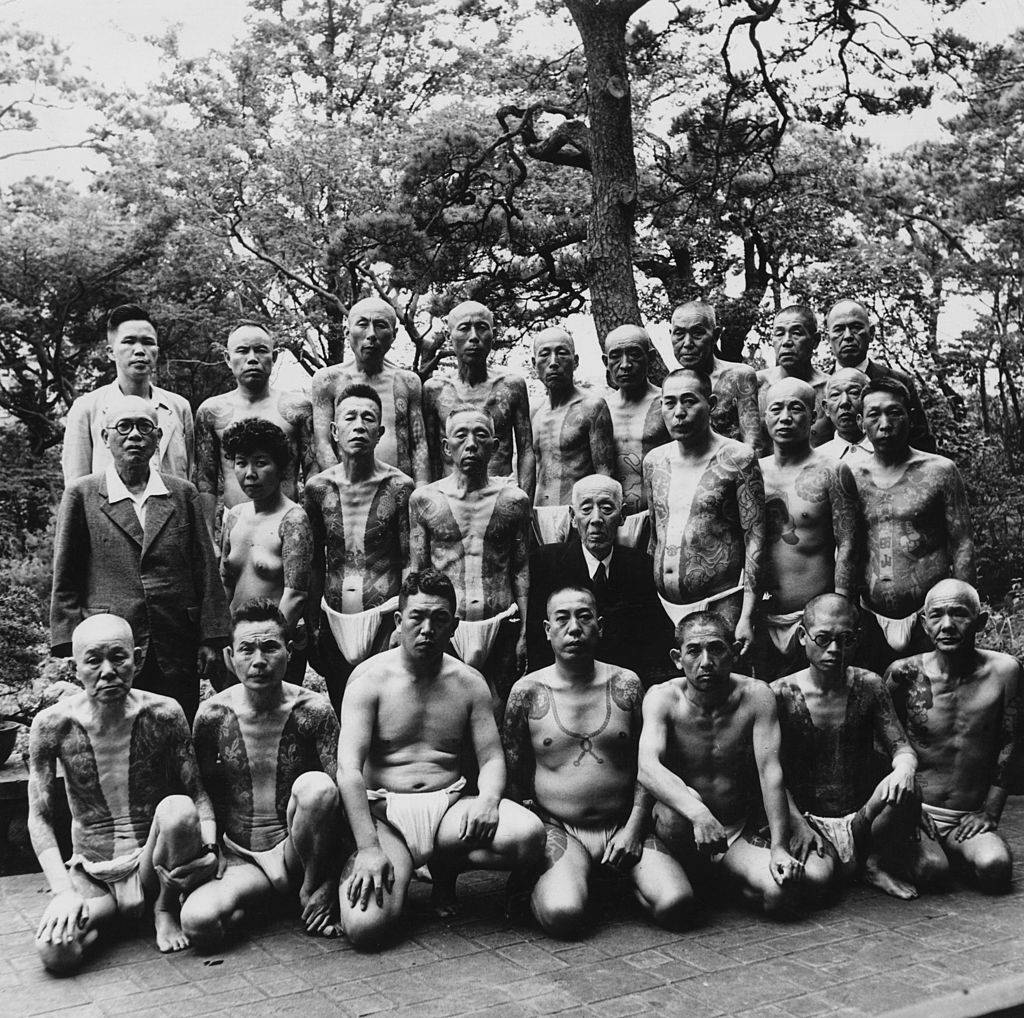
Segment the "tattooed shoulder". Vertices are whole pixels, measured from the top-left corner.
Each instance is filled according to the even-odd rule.
[[[550,692],[546,685],[530,678],[526,677],[517,682],[509,696],[508,709],[510,716],[518,715],[526,719],[537,720],[545,716],[550,708]]]
[[[620,709],[631,712],[641,705],[643,698],[643,688],[639,678],[634,672],[624,669],[615,672],[610,678],[612,699]]]
[[[303,393],[289,390],[281,393],[278,402],[278,408],[283,418],[291,424],[296,425],[312,418],[312,401]]]

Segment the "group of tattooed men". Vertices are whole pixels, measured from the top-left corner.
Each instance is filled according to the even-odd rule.
[[[51,972],[73,972],[106,923],[152,905],[159,949],[214,948],[274,897],[297,900],[307,931],[376,949],[394,935],[413,876],[431,880],[437,913],[454,912],[456,875],[470,868],[511,870],[509,902],[526,902],[549,935],[573,938],[586,928],[591,878],[601,869],[622,873],[651,920],[677,929],[695,923],[710,892],[730,887],[768,914],[825,903],[854,875],[901,899],[944,880],[952,866],[990,893],[1009,889],[1012,857],[996,828],[1021,768],[1020,668],[1013,657],[975,647],[986,620],[974,587],[969,512],[957,467],[934,450],[910,380],[868,358],[873,329],[867,309],[852,299],[830,308],[825,324],[838,369],[825,377],[811,363],[820,332],[812,310],[795,304],[774,317],[775,367],[762,371],[717,359],[715,309],[699,301],[677,308],[670,325],[677,368],[657,388],[647,379],[652,343],[642,327],[618,327],[602,343],[610,387],[603,393],[577,386],[575,343],[563,328],[544,329],[533,340],[534,365],[548,397],[531,415],[524,379],[490,364],[494,317],[481,303],[462,302],[446,318],[458,374],[426,382],[386,359],[398,325],[391,305],[371,298],[352,307],[346,331],[354,359],[316,372],[311,400],[270,387],[276,344],[266,326],[246,322],[228,336],[226,356],[238,386],[199,407],[193,472],[212,532],[220,504],[220,572],[231,611],[221,662],[206,671],[217,690],[190,722],[175,699],[132,686],[145,654],[127,621],[113,613],[83,611],[70,647],[82,688],[38,714],[31,733],[30,833],[53,895],[37,930],[37,948]],[[129,394],[122,388],[106,405],[98,432],[119,474],[127,457],[149,468],[121,476],[139,512],[169,461],[152,388]],[[605,617],[636,561],[658,620],[619,637],[612,662]],[[586,572],[565,570],[531,589],[530,562],[557,545],[572,550]],[[55,832],[59,762],[72,817],[73,856],[63,861]],[[661,674],[629,667],[662,623],[671,635]],[[110,333],[112,352],[139,339],[155,347],[152,323],[126,322]],[[528,654],[527,615],[539,618],[548,658]],[[301,686],[307,659],[324,677],[330,699]]]

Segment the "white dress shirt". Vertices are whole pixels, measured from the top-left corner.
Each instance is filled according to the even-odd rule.
[[[834,438],[818,447],[819,451],[837,460],[848,459],[860,459],[870,456],[873,452],[873,447],[868,437],[864,435],[858,443],[851,443],[837,434]]]
[[[590,553],[586,546],[581,543],[581,547],[583,552],[585,562],[588,572],[590,578],[593,579],[599,565],[603,564],[605,568],[606,580],[610,574],[610,564],[614,550],[614,545],[605,558],[600,560]]]
[[[151,468],[146,488],[139,494],[132,493],[126,486],[118,474],[113,463],[106,468],[105,475],[108,494],[108,500],[111,505],[115,504],[126,499],[130,500],[141,527],[145,530],[146,503],[149,498],[156,496],[166,496],[170,494],[159,473]]]

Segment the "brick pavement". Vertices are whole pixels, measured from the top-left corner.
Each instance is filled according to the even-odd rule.
[[[468,874],[459,884],[466,914],[452,924],[441,923],[425,915],[426,887],[414,886],[407,935],[399,946],[377,955],[358,955],[344,942],[306,938],[294,918],[273,918],[216,956],[159,955],[148,933],[107,945],[77,978],[57,980],[41,971],[30,938],[45,902],[44,880],[38,874],[0,879],[0,1013],[6,1016],[49,1015],[72,1018],[114,1015],[147,1018],[239,1014],[252,1018],[382,1015],[388,1018],[514,1018],[554,1014],[567,1018],[618,1018],[632,1014],[774,1018],[874,1014],[977,987],[1024,972],[1024,879],[1017,877],[1013,895],[991,899],[961,888],[904,904],[857,886],[839,906],[800,920],[773,924],[729,905],[714,913],[700,930],[678,935],[646,925],[621,889],[606,888],[593,933],[583,941],[563,944],[549,939],[525,922],[509,924],[502,919],[503,880],[492,874]],[[1024,800],[1015,799],[1008,808],[1003,830],[1024,861]]]

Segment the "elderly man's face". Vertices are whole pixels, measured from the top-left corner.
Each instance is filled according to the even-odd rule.
[[[157,425],[155,413],[145,413],[140,410],[125,409],[108,419],[103,434],[112,457],[117,467],[138,465],[149,461],[158,449],[161,431]]]
[[[584,547],[599,560],[605,558],[612,548],[622,516],[622,502],[616,490],[610,486],[596,483],[582,486],[576,490],[570,510],[570,515]]]
[[[93,632],[75,647],[76,673],[88,696],[98,703],[109,704],[124,700],[131,689],[137,664],[137,657],[132,635],[112,626],[105,631]]]
[[[845,302],[839,304],[830,312],[826,324],[829,340],[836,359],[840,366],[849,367],[860,365],[867,356],[873,330],[865,311],[856,304]]]
[[[673,352],[681,367],[702,370],[713,355],[715,331],[705,311],[698,308],[690,307],[678,309],[672,316],[670,330]]]
[[[772,340],[778,365],[787,369],[809,365],[818,336],[816,332],[812,332],[804,316],[798,312],[783,312],[776,316],[772,328]]]

